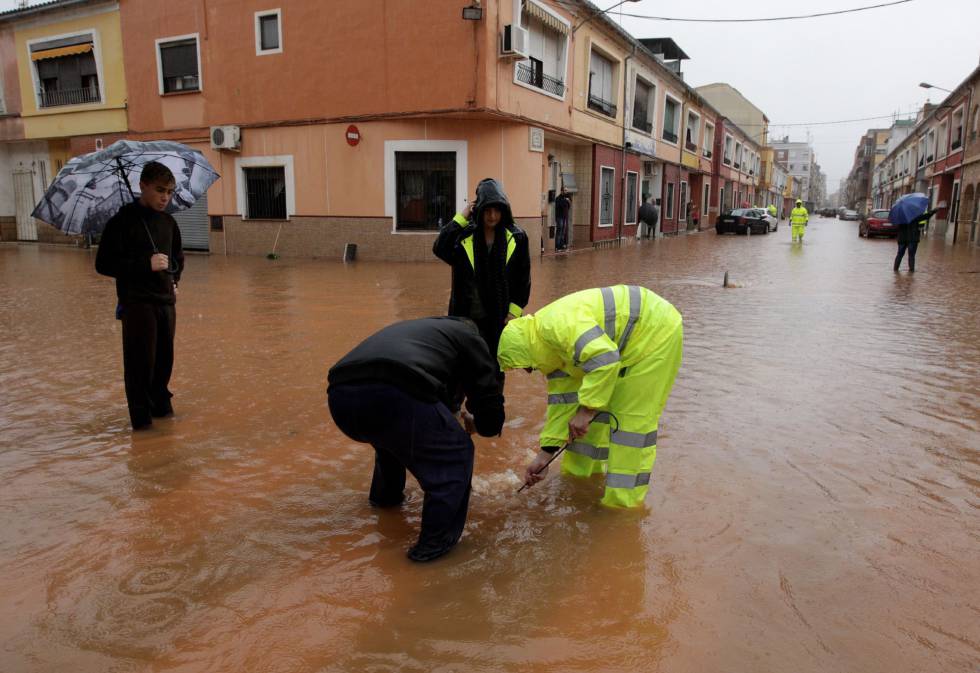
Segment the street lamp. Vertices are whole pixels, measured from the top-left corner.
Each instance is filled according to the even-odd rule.
[[[638,2],[641,0],[620,0],[620,1],[608,8],[594,13],[586,19],[574,27],[572,31],[573,34],[581,27],[596,17],[609,12],[614,9],[628,2]]]
[[[920,82],[919,87],[926,89],[935,88],[944,91],[948,93],[952,93],[952,91],[941,87],[924,82]]]

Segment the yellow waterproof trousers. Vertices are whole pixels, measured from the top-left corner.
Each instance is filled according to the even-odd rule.
[[[791,227],[791,236],[794,241],[798,239],[802,242],[806,226],[802,224],[793,224]]]
[[[673,330],[666,327],[660,332],[656,346],[640,360],[620,373],[607,409],[600,411],[585,436],[569,444],[562,458],[561,471],[566,474],[584,476],[605,472],[606,481],[602,504],[610,506],[636,507],[641,505],[646,495],[656,454],[658,424],[680,367],[682,358],[683,331],[680,313],[672,315]],[[555,384],[574,383],[570,378],[549,382],[549,391],[553,399],[562,394]],[[577,409],[577,403],[567,404],[567,416],[569,421]]]

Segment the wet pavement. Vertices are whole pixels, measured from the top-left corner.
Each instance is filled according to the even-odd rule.
[[[176,416],[137,436],[128,431],[112,281],[94,274],[94,252],[29,245],[0,245],[0,597],[0,671],[336,672],[343,671],[976,671],[980,646],[980,250],[923,241],[915,274],[891,272],[895,241],[858,239],[856,223],[817,218],[802,247],[791,245],[788,225],[767,236],[718,237],[710,233],[534,262],[532,308],[569,291],[618,282],[644,284],[676,304],[685,318],[685,361],[663,418],[650,495],[643,511],[611,511],[595,505],[602,482],[552,477],[519,497],[514,490],[543,418],[544,382],[521,372],[508,376],[508,421],[502,438],[480,441],[467,533],[454,553],[433,564],[413,565],[403,557],[417,530],[422,495],[413,483],[402,511],[374,511],[366,501],[372,451],[341,436],[329,420],[324,395],[326,369],[361,338],[390,321],[443,312],[448,296],[449,267],[191,256],[180,290],[174,382]],[[725,269],[737,287],[720,288]]]

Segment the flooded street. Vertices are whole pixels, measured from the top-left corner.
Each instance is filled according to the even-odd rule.
[[[532,262],[532,310],[569,291],[615,283],[643,284],[675,304],[685,319],[685,360],[661,422],[658,456],[645,509],[615,512],[596,505],[602,481],[578,481],[556,475],[519,496],[515,492],[545,415],[544,377],[516,372],[507,376],[507,421],[502,438],[479,440],[469,523],[460,545],[441,561],[417,566],[404,557],[418,530],[422,494],[413,480],[403,509],[377,511],[366,502],[374,455],[336,430],[325,406],[326,369],[361,339],[391,321],[445,312],[450,269],[442,264],[379,264],[190,256],[179,292],[174,390],[176,415],[135,436],[128,427],[113,283],[93,271],[94,251],[23,245],[0,245],[0,596],[0,671],[329,673],[352,671],[784,671],[976,671],[980,641],[980,249],[923,240],[915,274],[891,272],[895,241],[858,239],[857,223],[814,218],[802,247],[791,245],[788,224],[769,236],[714,236],[714,232]],[[720,287],[726,269],[737,288]]]

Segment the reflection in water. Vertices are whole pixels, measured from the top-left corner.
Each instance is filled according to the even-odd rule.
[[[441,264],[354,264],[191,256],[181,289],[174,382],[176,416],[137,436],[128,431],[112,283],[95,275],[86,251],[0,245],[0,468],[2,521],[0,671],[271,671],[970,670],[980,651],[977,511],[980,503],[980,335],[980,250],[923,242],[915,275],[891,272],[895,242],[858,240],[851,223],[814,219],[802,246],[790,245],[788,226],[769,236],[735,237],[706,234],[543,260],[534,266],[532,308],[569,291],[618,282],[645,284],[675,304],[685,316],[685,361],[661,424],[658,458],[645,509],[624,513],[596,505],[602,481],[551,477],[527,493],[515,493],[545,413],[543,379],[518,372],[507,378],[508,420],[503,437],[479,440],[468,528],[459,547],[440,562],[417,567],[403,557],[419,525],[422,493],[413,485],[401,510],[374,510],[365,502],[372,456],[334,429],[325,407],[325,371],[357,342],[392,320],[442,313],[449,298],[449,268]],[[738,287],[720,287],[726,270]]]

